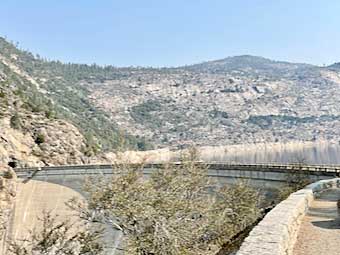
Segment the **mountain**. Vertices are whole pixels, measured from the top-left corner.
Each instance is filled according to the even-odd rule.
[[[230,57],[224,59],[212,61],[204,62],[200,64],[191,65],[186,68],[189,70],[199,72],[218,73],[239,72],[246,73],[249,75],[257,75],[259,74],[272,76],[277,77],[281,75],[284,75],[288,72],[292,72],[297,71],[308,68],[313,68],[313,65],[304,64],[292,63],[280,61],[274,61],[266,58],[248,55],[244,55],[240,56]]]
[[[340,62],[336,62],[338,63],[335,63],[331,65],[330,64],[327,68],[331,70],[339,71],[340,69]]]
[[[0,53],[3,72],[8,68],[27,85],[21,85],[19,92],[12,88],[12,94],[24,95],[24,104],[29,110],[47,116],[53,116],[53,121],[64,121],[73,126],[84,138],[85,148],[83,153],[89,155],[116,150],[122,144],[131,149],[144,149],[166,147],[182,147],[190,144],[201,145],[222,145],[246,143],[302,140],[309,141],[319,139],[339,141],[340,131],[340,71],[334,68],[323,68],[311,65],[278,61],[252,56],[239,56],[187,66],[172,68],[153,68],[131,67],[119,68],[111,66],[102,67],[95,65],[65,64],[58,61],[50,61],[18,49],[1,38],[0,43]]]
[[[77,164],[89,162],[91,158],[105,151],[113,151],[120,147],[123,140],[125,149],[147,148],[147,143],[142,139],[137,138],[120,129],[110,118],[108,114],[92,105],[88,97],[90,92],[79,82],[84,79],[88,81],[104,79],[107,71],[102,68],[94,66],[63,64],[59,62],[48,61],[35,57],[31,53],[17,49],[14,45],[0,37],[0,159],[0,163],[17,162],[30,165],[45,164]]]
[[[309,141],[319,139],[338,140],[339,130],[339,90],[340,80],[339,72],[311,65],[274,61],[259,57],[247,56],[240,56],[188,66],[175,68],[126,70],[127,74],[118,78],[109,79],[101,83],[87,84],[86,87],[92,92],[90,97],[95,105],[107,112],[112,114],[113,118],[132,133],[146,136],[159,146],[185,146],[189,144],[204,145],[223,145],[245,143],[302,140]]]

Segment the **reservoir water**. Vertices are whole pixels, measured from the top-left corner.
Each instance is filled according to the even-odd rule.
[[[219,162],[242,163],[296,163],[317,164],[340,164],[340,147],[339,143],[319,142],[296,142],[283,144],[278,143],[266,144],[258,144],[238,145],[215,147],[203,147],[199,149],[202,160],[208,162],[215,161]]]

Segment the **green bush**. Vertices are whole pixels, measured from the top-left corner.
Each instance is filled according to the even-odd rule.
[[[16,129],[20,129],[22,125],[18,113],[15,113],[10,119],[10,124],[11,128]]]
[[[160,102],[155,100],[149,100],[141,104],[131,107],[130,112],[131,117],[136,121],[136,122],[145,124],[152,127],[158,127],[162,126],[162,120],[160,119],[156,116],[150,113],[154,112],[161,111],[162,107]]]
[[[45,142],[45,136],[43,134],[39,133],[35,136],[35,142],[38,146],[39,145]]]
[[[100,146],[98,143],[97,139],[92,133],[88,132],[84,135],[86,146],[82,148],[82,153],[83,151],[84,155],[90,157],[95,155],[99,153],[100,151]]]
[[[145,140],[141,138],[139,139],[141,140],[137,141],[137,149],[141,151],[152,150],[153,148],[154,147]]]
[[[51,110],[46,110],[45,113],[45,117],[47,117],[49,119],[53,119],[55,117],[55,113]]]
[[[168,165],[152,172],[149,178],[143,178],[143,166],[133,166],[124,163],[115,165],[111,177],[89,179],[85,187],[88,197],[86,207],[82,208],[81,212],[86,211],[88,215],[96,215],[96,219],[115,219],[115,224],[110,225],[115,229],[120,229],[124,235],[124,254],[137,255],[143,254],[172,255],[184,254],[189,255],[200,254],[211,255],[222,254],[223,247],[230,245],[230,240],[239,233],[244,231],[248,226],[252,226],[261,216],[259,208],[259,194],[245,183],[239,183],[234,186],[213,185],[207,174],[208,167],[196,163],[197,157],[197,152],[191,150],[190,154],[183,156],[182,166]]]

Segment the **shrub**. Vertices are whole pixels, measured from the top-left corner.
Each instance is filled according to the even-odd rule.
[[[309,174],[307,171],[303,170],[303,168],[306,164],[306,159],[300,156],[297,156],[295,162],[294,163],[296,164],[295,169],[286,174],[285,179],[285,183],[286,182],[284,187],[280,189],[279,198],[279,200],[283,200],[287,198],[290,194],[299,190],[311,183],[311,179],[309,178]]]
[[[10,124],[11,128],[16,129],[20,129],[22,125],[18,113],[15,113],[10,119]]]
[[[55,117],[55,113],[51,110],[46,110],[45,113],[45,117],[49,119],[53,119]]]
[[[94,137],[92,133],[88,132],[84,135],[85,141],[85,147],[82,147],[82,152],[83,152],[85,156],[90,157],[95,155],[99,153],[100,149],[100,145],[99,145],[97,140],[96,137]]]
[[[258,200],[258,194],[244,183],[240,183],[235,186],[227,186],[219,187],[211,182],[207,176],[207,169],[204,165],[195,163],[196,157],[188,156],[183,159],[182,165],[169,165],[164,168],[153,171],[149,178],[143,178],[143,166],[132,166],[128,164],[117,164],[114,169],[114,173],[109,181],[107,177],[90,179],[85,187],[88,194],[88,207],[84,209],[82,215],[88,215],[93,218],[106,220],[116,229],[121,230],[124,237],[122,246],[125,254],[138,255],[143,254],[176,255],[184,254],[191,255],[216,255],[230,239],[256,221],[259,217]]]
[[[38,133],[35,137],[35,142],[38,146],[39,145],[45,142],[45,137],[42,133]]]

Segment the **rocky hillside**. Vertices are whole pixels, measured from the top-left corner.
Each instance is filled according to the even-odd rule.
[[[64,130],[58,125],[70,125],[74,137],[84,137],[77,150],[84,155],[93,155],[101,151],[113,151],[122,144],[127,148],[145,150],[155,147],[182,147],[189,144],[202,145],[224,145],[246,143],[284,142],[298,140],[308,141],[323,140],[337,141],[340,134],[340,70],[337,64],[324,68],[311,65],[274,61],[260,57],[248,56],[239,56],[187,66],[174,68],[119,68],[111,66],[101,67],[93,65],[64,64],[60,62],[47,60],[16,48],[1,38],[0,43],[0,53],[3,69],[8,68],[23,80],[35,85],[36,89],[33,94],[29,86],[19,91],[12,90],[18,97],[23,93],[30,103],[24,103],[24,109],[28,105],[31,111],[39,113],[35,119],[46,117],[52,118],[48,125],[53,125],[59,130]],[[2,120],[7,124],[15,109]],[[45,134],[54,128],[44,126]],[[34,142],[37,130],[30,134]],[[59,138],[51,136],[55,142]]]
[[[131,69],[123,76],[91,84],[84,82],[84,86],[92,92],[90,96],[94,104],[109,113],[115,121],[133,133],[145,136],[160,146],[165,145],[178,146],[192,143],[202,145],[222,145],[261,142],[284,142],[296,140],[312,141],[321,139],[326,140],[338,140],[340,133],[340,72],[333,68],[322,68],[311,65],[272,61],[264,58],[248,56],[241,56],[184,67],[167,69]]]
[[[18,165],[31,165],[70,164],[83,163],[89,160],[86,156],[87,145],[84,136],[80,133],[76,127],[64,120],[58,119],[53,116],[55,114],[52,109],[47,106],[51,103],[43,95],[36,99],[44,103],[42,109],[36,109],[40,106],[30,99],[31,94],[38,95],[38,89],[35,84],[26,77],[23,73],[17,74],[14,68],[0,62],[0,149],[0,163],[6,164],[8,163],[13,166]],[[26,86],[28,90],[25,92]]]
[[[0,37],[0,163],[6,163],[23,165],[80,164],[96,160],[103,151],[114,151],[121,146],[126,149],[148,148],[147,142],[120,130],[113,120],[104,112],[92,105],[88,98],[89,93],[86,88],[82,87],[78,81],[80,77],[90,82],[91,78],[104,75],[100,68],[74,65],[64,65],[58,62],[49,62],[35,57],[28,52],[20,50]]]
[[[111,118],[107,113],[97,108],[89,101],[89,90],[81,85],[83,80],[90,83],[94,81],[101,81],[110,78],[116,77],[116,74],[109,69],[99,67],[95,65],[90,66],[86,65],[68,64],[63,64],[57,61],[48,61],[37,56],[33,56],[30,52],[21,50],[0,37],[0,62],[11,69],[12,72],[24,79],[26,84],[20,88],[24,95],[29,98],[30,104],[36,112],[49,112],[59,119],[64,119],[76,126],[87,140],[97,140],[101,150],[111,150],[116,148],[121,145],[121,139],[124,139],[126,147],[133,149],[137,149],[139,143],[147,143],[143,140],[135,137],[119,129],[119,127]],[[36,88],[32,91],[32,84]]]
[[[340,71],[340,62],[336,62],[338,63],[335,63],[329,66],[328,69],[330,69],[334,71]]]

